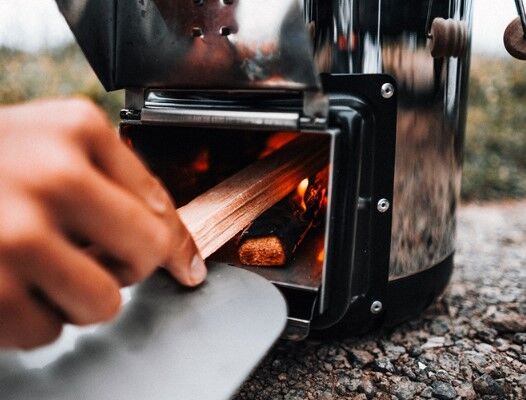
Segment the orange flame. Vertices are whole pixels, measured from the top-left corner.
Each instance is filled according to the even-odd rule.
[[[305,179],[301,181],[296,190],[298,201],[302,209],[305,211],[307,210],[307,207],[304,200],[305,200],[305,194],[307,190],[309,184],[309,180],[310,179],[306,178]]]
[[[323,249],[321,249],[318,254],[317,256],[317,260],[320,264],[321,263],[324,261],[325,254],[325,250]]]

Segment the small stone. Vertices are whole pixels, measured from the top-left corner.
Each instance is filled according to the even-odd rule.
[[[354,361],[356,361],[356,364],[361,367],[365,366],[373,362],[374,360],[374,356],[370,353],[368,351],[362,350],[351,350],[350,353]]]
[[[362,394],[359,394],[351,398],[353,399],[350,400],[367,400],[367,396],[365,394],[361,393]]]
[[[473,382],[473,387],[476,392],[481,395],[500,396],[502,397],[505,396],[505,393],[501,386],[488,374],[484,374],[478,378]]]
[[[520,333],[516,333],[513,338],[513,341],[518,344],[526,344],[526,332],[518,332]]]
[[[526,331],[526,315],[524,315],[512,312],[507,313],[496,313],[489,321],[494,328],[501,332],[522,332]]]
[[[432,334],[438,336],[442,336],[446,334],[449,330],[449,327],[445,318],[437,318],[431,322],[429,329]]]
[[[457,394],[455,390],[452,385],[446,382],[438,381],[434,381],[431,386],[434,397],[435,397],[441,400],[451,400],[455,398]]]
[[[351,382],[351,380],[348,376],[342,375],[337,380],[335,386],[336,393],[342,396],[348,393]]]
[[[386,355],[389,359],[393,361],[398,359],[401,355],[406,353],[406,351],[405,347],[401,346],[390,345],[386,345],[384,348]]]
[[[371,379],[367,378],[364,378],[361,383],[361,389],[368,397],[374,395],[376,391],[376,388],[373,383]]]
[[[475,346],[475,349],[481,353],[486,354],[492,353],[494,351],[494,347],[486,343],[480,343]]]
[[[445,339],[444,337],[434,336],[435,337],[430,337],[427,341],[421,348],[424,350],[427,349],[444,347]]]
[[[380,372],[395,372],[395,369],[393,365],[389,359],[384,357],[385,358],[380,358],[375,361],[373,365],[373,369]]]
[[[428,386],[421,391],[420,396],[424,398],[431,398],[433,396],[433,392],[432,388]]]
[[[419,370],[424,370],[428,367],[426,365],[419,361],[417,365],[418,365]]]
[[[477,395],[473,388],[473,387],[470,383],[466,383],[459,386],[461,387],[456,388],[457,394],[459,396],[463,399],[472,400],[476,399]]]
[[[407,378],[403,378],[398,383],[394,385],[392,392],[398,399],[403,400],[412,400],[415,396],[417,394],[418,386]]]
[[[278,380],[281,381],[286,381],[287,379],[287,374],[285,373],[280,373],[278,376]]]

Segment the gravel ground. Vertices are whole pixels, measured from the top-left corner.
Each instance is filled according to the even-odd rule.
[[[419,319],[404,324],[393,330],[357,339],[330,341],[279,342],[241,389],[235,400],[248,399],[296,400],[311,399],[420,399],[427,398],[450,399],[526,399],[526,202],[481,205],[470,205],[461,209],[460,214],[455,274],[447,293]]]

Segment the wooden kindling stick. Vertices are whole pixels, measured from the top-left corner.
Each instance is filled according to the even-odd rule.
[[[207,258],[231,239],[266,210],[284,198],[297,187],[302,180],[315,174],[326,166],[329,162],[329,138],[321,135],[302,136],[287,144],[270,155],[252,164],[209,190],[178,210],[180,217],[192,235],[203,258]]]

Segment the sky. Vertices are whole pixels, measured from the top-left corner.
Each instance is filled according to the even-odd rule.
[[[63,44],[73,39],[68,27],[56,7],[54,0],[0,0],[0,45],[34,51]],[[513,0],[474,0],[473,51],[477,53],[486,53],[505,56],[507,54],[503,48],[502,37],[505,28],[510,21],[517,16]]]

